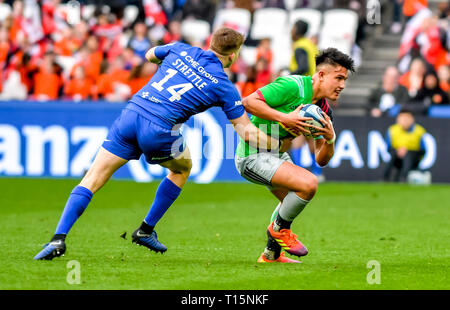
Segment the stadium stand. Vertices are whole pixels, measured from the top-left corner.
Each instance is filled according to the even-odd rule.
[[[342,9],[336,9],[324,12],[323,17],[323,24],[320,31],[319,48],[324,49],[330,46],[336,47],[343,52],[350,55],[356,36],[358,17],[356,13],[350,10]]]
[[[262,8],[255,11],[253,15],[253,22],[250,35],[252,39],[259,40],[265,38],[270,38],[272,39],[276,37],[286,35],[286,26],[288,15],[287,11],[282,9],[274,8]]]
[[[227,9],[219,9],[217,12],[214,23],[214,30],[222,26],[227,26],[239,31],[245,35],[248,35],[251,23],[251,13],[247,10],[239,8],[231,8]]]
[[[242,49],[240,61],[234,65],[229,73],[234,82],[244,82],[253,65],[260,82],[272,80],[287,68],[291,54],[290,28],[296,20],[303,19],[310,25],[306,35],[318,43],[319,48],[334,46],[354,57],[358,72],[351,77],[338,103],[334,104],[337,115],[353,116],[366,115],[369,106],[368,99],[372,91],[378,87],[385,69],[389,66],[397,66],[402,74],[406,74],[412,58],[419,56],[426,61],[427,69],[437,72],[439,87],[445,92],[449,93],[449,6],[446,1],[432,0],[407,0],[403,7],[395,6],[388,0],[370,1],[380,4],[383,20],[381,25],[367,23],[367,1],[339,0],[314,1],[270,0],[241,1],[237,0],[219,1],[174,0],[170,1],[144,0],[110,1],[81,1],[80,22],[72,26],[69,22],[71,9],[64,0],[25,1],[9,0],[0,3],[0,62],[3,67],[0,85],[11,87],[22,90],[16,95],[9,90],[2,88],[1,100],[25,98],[42,100],[85,98],[97,100],[107,100],[111,98],[123,98],[128,92],[131,72],[143,62],[143,51],[152,46],[182,40],[200,47],[206,47],[211,31],[221,26],[231,27],[245,34],[247,39]],[[106,96],[100,91],[99,76],[107,73],[115,58],[120,55],[124,58],[124,68],[116,88],[119,93],[114,96]],[[91,79],[92,88],[88,95],[84,93],[74,97],[64,90],[63,84],[77,84],[71,80],[78,66],[84,67],[86,78]],[[46,84],[33,84],[44,76],[63,81],[55,96],[55,89],[46,89]],[[269,39],[270,59],[261,59],[258,47],[262,39]],[[45,67],[44,55],[49,52],[54,52],[53,65]],[[399,27],[400,16],[404,25],[402,31],[398,31]],[[416,2],[424,7],[411,4]],[[392,24],[388,19],[392,15]]]

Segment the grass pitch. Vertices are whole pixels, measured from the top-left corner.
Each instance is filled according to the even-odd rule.
[[[450,187],[442,185],[424,187],[390,184],[325,183],[320,185],[316,196],[291,227],[310,251],[301,264],[257,264],[256,260],[265,246],[268,221],[277,202],[264,187],[246,183],[219,183],[204,185],[188,183],[179,198],[156,227],[160,239],[169,249],[163,256],[131,243],[130,236],[145,216],[152,201],[158,183],[142,184],[125,181],[110,181],[93,199],[87,210],[75,225],[67,239],[68,249],[65,256],[51,261],[36,261],[32,259],[52,235],[69,193],[79,181],[72,180],[16,179],[0,179],[0,200],[0,289],[221,289],[225,290],[290,289],[450,289],[450,224]],[[66,280],[71,259],[80,262],[81,283],[71,285]],[[381,284],[367,284],[367,274],[373,269],[366,266],[373,259],[380,263]],[[126,241],[119,236],[127,231]]]

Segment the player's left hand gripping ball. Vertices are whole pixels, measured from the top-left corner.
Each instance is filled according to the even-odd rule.
[[[330,141],[334,139],[335,137],[335,133],[332,122],[330,118],[326,113],[322,112],[323,117],[324,118],[319,121],[322,123],[323,127],[313,126],[310,127],[315,131],[312,134],[313,137],[317,137],[322,136],[325,140]]]

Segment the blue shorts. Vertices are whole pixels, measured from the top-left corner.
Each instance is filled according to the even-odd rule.
[[[126,160],[139,159],[142,154],[144,154],[147,162],[150,164],[158,164],[177,157],[185,150],[185,140],[179,130],[173,130],[162,127],[158,125],[134,111],[125,108],[117,119],[113,123],[105,140],[101,146],[108,151]]]

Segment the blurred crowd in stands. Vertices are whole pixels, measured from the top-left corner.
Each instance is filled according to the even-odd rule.
[[[218,25],[231,26],[245,33],[247,38],[239,60],[227,72],[243,96],[247,96],[258,88],[274,80],[278,75],[290,73],[289,62],[294,52],[290,47],[292,20],[285,34],[284,45],[275,42],[273,37],[252,37],[250,31],[257,18],[252,18],[249,26],[224,22],[218,24],[218,12],[233,9],[248,11],[250,17],[265,7],[290,12],[300,9],[310,9],[321,13],[334,8],[344,8],[356,12],[355,35],[351,38],[352,46],[349,50],[358,66],[362,43],[365,39],[365,28],[370,26],[366,19],[366,9],[372,0],[363,1],[347,0],[114,0],[107,1],[73,0],[0,0],[0,64],[2,68],[0,79],[0,100],[23,99],[40,101],[55,100],[104,100],[114,102],[125,102],[150,79],[157,69],[156,65],[145,61],[145,52],[151,47],[176,41],[183,41],[202,48],[207,48],[210,34]],[[439,6],[439,12],[432,12],[427,9],[427,0],[381,0],[382,5],[394,5],[394,13],[391,31],[395,33],[403,31],[398,66],[387,68],[381,84],[369,98],[369,113],[373,116],[382,116],[396,103],[418,101],[424,106],[449,103],[449,17],[450,7],[448,1]],[[311,26],[307,36],[320,48],[317,30],[311,33]],[[279,52],[274,50],[274,45],[284,52],[279,65]],[[191,24],[185,21],[199,21]]]
[[[218,10],[236,9],[247,10],[251,14],[263,8],[287,9],[310,8],[323,11],[334,7],[348,7],[352,1],[328,0],[309,1],[269,0],[115,0],[108,1],[15,0],[0,0],[0,63],[2,70],[0,81],[0,100],[23,99],[43,101],[59,99],[68,100],[102,100],[122,102],[128,99],[148,81],[157,69],[156,65],[146,62],[144,56],[146,51],[153,46],[178,41],[183,41],[202,48],[208,48],[208,36],[198,40],[198,35],[189,36],[189,31],[183,31],[182,27],[183,21],[192,20],[206,22],[208,26],[207,35],[214,29]],[[241,29],[247,36],[246,45],[253,47],[251,53],[255,59],[249,63],[242,58],[227,72],[243,96],[270,82],[282,72],[274,69],[271,38],[261,38],[254,40],[250,37],[247,29]],[[223,25],[240,28],[225,21]],[[198,28],[192,28],[191,32],[198,32]],[[285,34],[289,40],[290,35],[288,30]],[[79,10],[77,19],[77,6]]]
[[[398,62],[396,66],[390,66],[385,70],[380,86],[373,90],[368,101],[369,114],[374,117],[385,115],[396,105],[406,106],[416,114],[422,114],[426,115],[429,107],[450,104],[450,5],[450,1],[440,1],[435,11],[428,9],[428,0],[394,0],[394,17],[391,29],[393,33],[401,33],[401,37]],[[402,12],[404,16],[403,25],[401,21]]]

